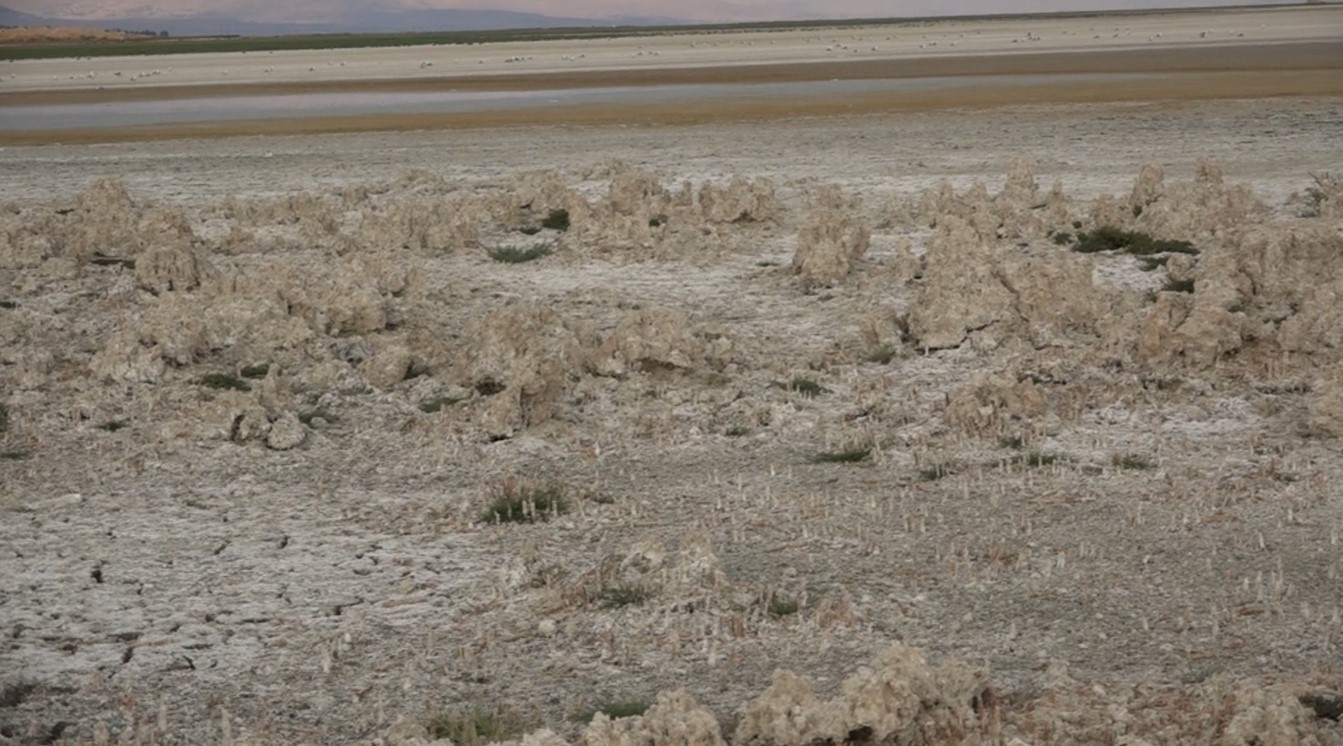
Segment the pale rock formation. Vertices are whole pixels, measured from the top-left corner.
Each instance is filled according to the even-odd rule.
[[[390,390],[405,379],[415,360],[413,353],[405,344],[398,340],[388,340],[379,344],[373,355],[363,361],[359,367],[361,373],[373,387],[383,390]]]
[[[945,416],[950,423],[973,435],[981,436],[1001,434],[1010,423],[1027,423],[1046,411],[1045,397],[1037,385],[1010,371],[1003,372],[978,374],[971,382],[954,390],[948,397]]]
[[[727,185],[721,187],[709,182],[702,183],[699,191],[698,202],[704,220],[710,223],[754,223],[773,219],[779,208],[773,183],[767,178],[748,179],[736,174]]]
[[[798,244],[792,262],[792,270],[810,284],[831,285],[841,282],[850,272],[854,263],[863,257],[870,245],[870,233],[856,216],[862,200],[845,196],[836,187],[828,187],[819,194],[811,215],[799,233]]]
[[[141,288],[155,294],[174,291],[183,292],[197,289],[212,269],[208,260],[197,250],[188,246],[177,246],[152,247],[138,256],[135,269],[136,278]]]
[[[308,432],[306,428],[294,413],[286,412],[279,415],[270,425],[266,435],[266,446],[273,450],[290,450],[299,446],[306,440]]]
[[[981,743],[975,737],[978,720],[974,707],[989,691],[986,673],[954,662],[939,668],[931,668],[918,650],[897,644],[881,652],[869,667],[863,667],[844,682],[840,694],[830,701],[818,702],[806,681],[788,671],[777,671],[768,690],[742,708],[734,742],[762,746],[805,746],[816,742],[843,743],[850,740],[850,734],[859,733],[871,743],[920,746],[944,743]]]
[[[689,370],[699,366],[703,357],[703,344],[692,335],[688,317],[683,314],[651,309],[646,309],[628,313],[619,322],[616,327],[604,340],[595,357],[595,371],[602,375],[623,376],[634,370],[667,369]]]

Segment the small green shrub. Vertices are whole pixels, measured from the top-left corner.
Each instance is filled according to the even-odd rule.
[[[1064,246],[1071,244],[1073,241],[1073,235],[1068,232],[1061,231],[1051,234],[1051,239],[1055,245]]]
[[[0,460],[18,461],[26,459],[29,455],[28,451],[16,450],[0,452]]]
[[[246,392],[251,390],[251,386],[248,382],[230,374],[222,373],[212,373],[201,376],[198,380],[198,384],[211,388],[221,390],[234,390]]]
[[[314,420],[319,418],[331,423],[339,422],[339,417],[325,408],[320,407],[299,413],[298,418],[303,425],[307,427],[312,427]]]
[[[456,746],[483,746],[516,738],[527,730],[527,726],[517,714],[501,708],[487,709],[480,708],[469,712],[447,713],[432,716],[427,726],[430,736],[435,739],[448,739]]]
[[[666,224],[669,219],[667,215],[663,214],[659,214],[649,219],[648,225],[652,228],[657,228]]]
[[[539,245],[527,246],[503,245],[486,248],[487,255],[496,262],[513,264],[526,263],[550,255],[554,250],[553,244],[537,244]]]
[[[14,301],[8,300],[0,300],[0,309],[11,310],[18,308],[18,303]]]
[[[554,484],[541,485],[530,481],[509,477],[493,489],[494,499],[479,520],[485,523],[530,523],[548,521],[552,516],[568,513],[569,506],[561,488]]]
[[[771,616],[777,619],[796,614],[800,609],[800,603],[797,599],[786,597],[776,594],[771,594],[767,606],[768,611]]]
[[[834,452],[825,452],[819,453],[812,458],[812,463],[818,464],[835,463],[857,463],[867,460],[871,455],[871,447],[856,449],[850,449]]]
[[[952,471],[949,465],[944,463],[939,463],[920,469],[918,473],[918,477],[920,481],[937,481],[951,474]]]
[[[541,222],[541,226],[544,228],[561,232],[567,231],[571,225],[569,212],[565,209],[553,209]]]
[[[1159,268],[1166,266],[1170,256],[1164,255],[1155,256],[1140,257],[1140,269],[1145,272],[1152,272]]]
[[[4,432],[8,430],[9,424],[9,413],[6,405],[0,402],[0,432]]]
[[[129,426],[128,422],[124,420],[113,420],[97,425],[97,428],[110,433],[119,431]]]
[[[1111,460],[1114,466],[1121,469],[1132,470],[1149,470],[1155,468],[1155,464],[1144,456],[1133,454],[1115,454]]]
[[[1101,226],[1091,231],[1078,233],[1072,250],[1081,253],[1093,253],[1109,251],[1120,251],[1137,256],[1146,256],[1165,253],[1179,253],[1196,255],[1200,252],[1188,241],[1178,240],[1156,239],[1148,234],[1124,230],[1110,226]]]
[[[528,226],[519,229],[519,232],[527,236],[535,236],[541,232],[542,228],[537,226]]]
[[[136,266],[136,260],[117,257],[108,256],[100,254],[96,254],[88,260],[90,263],[96,266],[119,266],[126,269],[134,270]]]
[[[786,383],[778,383],[774,384],[777,388],[782,388],[788,391],[799,393],[806,398],[813,398],[820,395],[831,393],[831,391],[813,380],[808,378],[799,376]]]
[[[603,714],[612,720],[640,716],[644,715],[651,706],[651,702],[647,700],[628,700],[602,703],[593,708],[580,711],[572,717],[573,721],[584,724],[590,723],[597,713]]]
[[[1001,447],[1016,450],[1020,450],[1024,448],[1025,444],[1024,438],[1019,435],[1013,435],[1011,436],[1005,435],[998,438],[998,442]]]
[[[1195,289],[1195,283],[1194,279],[1177,280],[1169,278],[1163,287],[1163,291],[1168,292],[1193,293]]]
[[[750,429],[743,426],[735,426],[725,430],[725,436],[735,438],[744,437],[750,434]]]
[[[271,367],[269,363],[259,365],[243,367],[240,372],[241,377],[247,379],[264,379],[269,373]]]
[[[899,352],[894,347],[888,346],[882,346],[868,353],[864,358],[865,362],[882,365],[886,365],[893,361]]]
[[[597,593],[596,600],[602,608],[611,609],[641,604],[649,599],[652,595],[649,590],[641,586],[629,584],[622,584],[603,588]]]
[[[444,396],[438,396],[421,403],[418,408],[423,412],[431,414],[439,412],[446,408],[464,401],[463,398]]]
[[[1052,465],[1060,461],[1060,457],[1054,454],[1037,451],[1033,451],[1015,457],[1008,463],[1024,465],[1035,468]]]

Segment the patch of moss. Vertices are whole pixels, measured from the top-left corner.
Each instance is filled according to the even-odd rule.
[[[505,487],[481,516],[480,521],[486,523],[530,523],[548,521],[552,516],[564,514],[569,511],[569,506],[560,487],[552,485],[541,487],[529,487],[525,486]]]
[[[652,595],[647,589],[641,586],[625,584],[602,588],[598,593],[596,599],[602,608],[612,609],[641,604],[649,599]]]
[[[124,420],[113,420],[97,425],[97,428],[106,432],[116,432],[129,426],[128,422]]]
[[[1118,251],[1137,256],[1147,256],[1166,253],[1179,253],[1196,255],[1200,252],[1189,241],[1161,239],[1156,239],[1148,234],[1120,229],[1112,226],[1101,226],[1091,231],[1078,233],[1072,250],[1081,253],[1093,253],[1111,251]]]
[[[1155,468],[1155,464],[1150,460],[1143,456],[1135,454],[1115,454],[1111,460],[1114,466],[1121,469],[1132,470],[1149,470]]]
[[[565,209],[553,209],[541,222],[541,227],[548,229],[563,232],[567,231],[570,227],[570,213]]]
[[[240,374],[242,378],[249,379],[263,379],[269,374],[271,365],[268,363],[252,366],[247,366],[241,369]]]
[[[550,243],[530,246],[503,245],[485,248],[487,255],[496,262],[514,264],[524,263],[536,260],[549,255],[554,252],[554,246]]]
[[[234,390],[246,392],[251,390],[251,386],[248,382],[230,374],[222,373],[209,373],[200,377],[197,382],[201,385],[211,388],[221,390]]]
[[[870,458],[872,449],[870,448],[850,449],[834,452],[822,452],[812,457],[812,463],[818,464],[835,463],[856,463],[864,461]]]
[[[439,396],[421,403],[418,408],[425,413],[437,413],[446,408],[458,404],[465,399],[446,396]]]

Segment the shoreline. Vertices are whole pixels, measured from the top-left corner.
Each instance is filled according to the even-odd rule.
[[[673,126],[738,121],[757,121],[959,109],[978,110],[1037,104],[1084,104],[1268,98],[1291,96],[1343,97],[1343,77],[1335,68],[1248,73],[1232,72],[1180,74],[1092,86],[1059,83],[1015,86],[973,86],[919,93],[893,92],[796,98],[769,97],[656,104],[592,104],[469,112],[290,118],[88,129],[0,132],[0,146],[79,144],[271,135],[305,135],[391,131],[446,130],[562,126]]]
[[[0,106],[46,105],[317,93],[469,91],[474,92],[536,91],[617,87],[643,87],[695,84],[757,84],[846,80],[1013,75],[1116,73],[1184,73],[1343,70],[1343,45],[1329,42],[1239,44],[1154,50],[1136,49],[976,54],[970,55],[821,62],[769,63],[624,69],[604,69],[533,74],[456,75],[405,79],[358,79],[133,86],[111,89],[73,89],[0,92]]]

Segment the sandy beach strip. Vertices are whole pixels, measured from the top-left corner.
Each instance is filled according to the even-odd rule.
[[[66,89],[0,92],[0,107],[215,97],[323,93],[482,91],[529,91],[700,84],[758,84],[820,81],[1018,75],[1138,73],[1241,72],[1343,70],[1343,43],[1307,42],[1176,48],[976,55],[803,63],[725,65],[710,67],[632,69],[370,80],[285,81],[270,83],[144,86],[112,89]]]
[[[863,94],[803,97],[767,97],[654,104],[597,104],[438,114],[428,113],[358,116],[305,117],[111,128],[0,132],[0,146],[95,143],[194,138],[517,127],[611,125],[655,126],[958,109],[974,110],[1016,105],[1247,99],[1287,96],[1343,96],[1343,77],[1337,69],[1254,72],[1178,73],[1085,85],[1075,83],[977,86],[914,93],[886,91]]]

